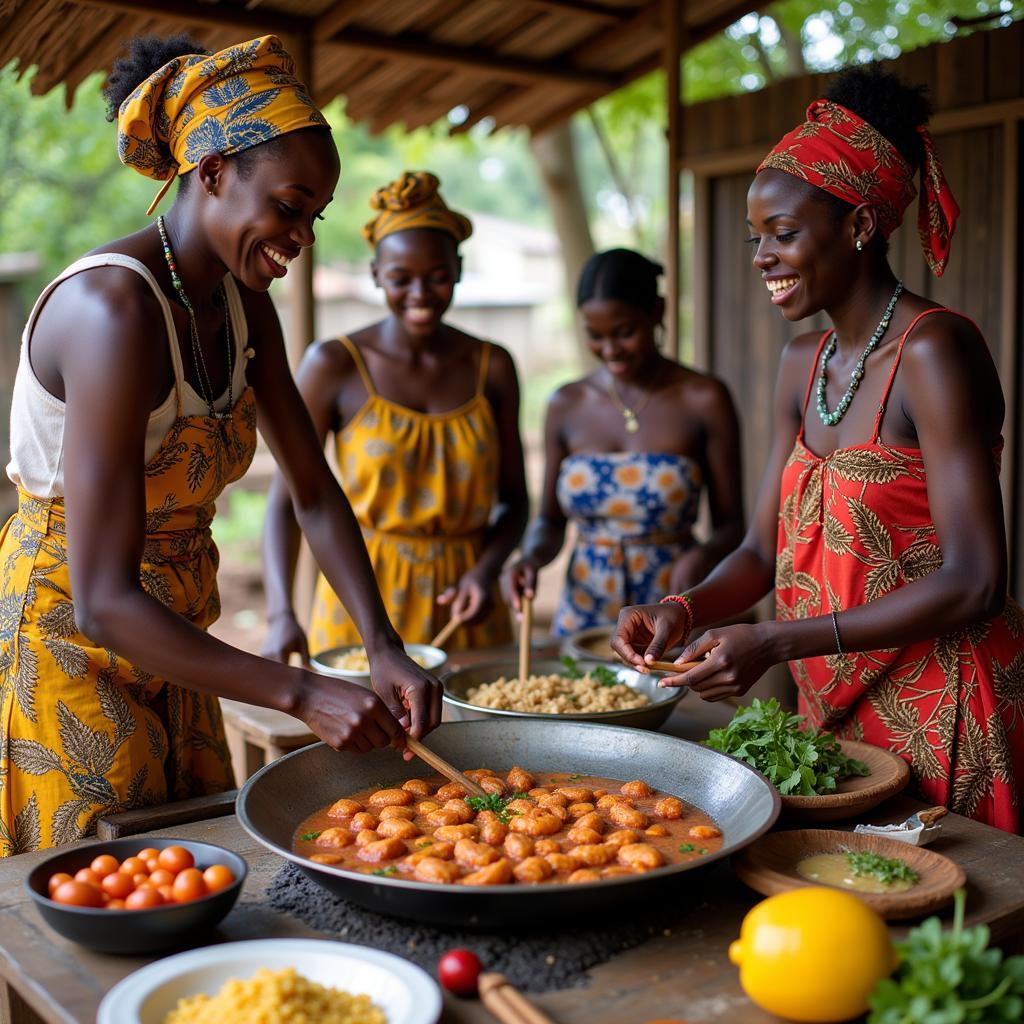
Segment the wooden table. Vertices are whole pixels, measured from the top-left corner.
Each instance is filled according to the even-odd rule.
[[[739,989],[737,970],[727,961],[726,947],[738,935],[740,920],[760,897],[745,888],[723,863],[702,874],[693,888],[686,926],[652,937],[648,942],[591,970],[589,986],[540,994],[533,998],[560,1024],[638,1024],[657,1017],[676,1017],[694,1023],[715,1021],[732,1024],[765,1024],[775,1019],[752,1006]],[[123,977],[150,961],[152,957],[120,957],[93,953],[63,939],[45,925],[24,890],[23,879],[38,861],[50,855],[46,852],[0,860],[3,923],[0,934],[0,1019],[17,1024],[93,1024],[101,997]],[[943,821],[943,837],[934,847],[961,863],[968,875],[968,921],[990,923],[994,941],[1008,951],[1020,951],[1024,927],[1024,840],[955,815]],[[300,922],[267,906],[262,895],[282,861],[248,837],[233,815],[140,835],[140,848],[148,836],[171,835],[221,844],[245,856],[251,870],[239,903],[210,938],[210,943],[266,937],[315,937],[319,935]],[[697,739],[730,717],[733,709],[685,698],[667,723],[667,732]],[[476,1000],[459,1000],[446,995],[443,1024],[493,1024],[493,1019]],[[924,805],[899,796],[867,818],[876,822],[895,821]]]

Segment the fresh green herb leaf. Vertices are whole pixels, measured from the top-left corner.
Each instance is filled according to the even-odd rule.
[[[573,657],[566,655],[561,658],[560,661],[563,667],[563,676],[570,679],[579,679],[583,678],[584,673],[579,669],[577,661]]]
[[[867,776],[871,772],[864,763],[847,757],[832,734],[804,728],[804,716],[787,712],[775,698],[765,701],[755,698],[749,707],[739,707],[727,727],[711,730],[705,745],[743,760],[763,773],[783,795],[811,796],[832,792],[841,779],[855,775]]]
[[[700,848],[697,852],[698,852],[698,854],[702,856],[707,855],[709,851],[708,848]]]
[[[316,831],[312,832],[308,832],[303,834],[299,837],[301,841],[315,841],[322,834],[321,831]]]
[[[678,848],[678,852],[683,853],[689,853],[694,852],[696,848],[693,843],[682,843]]]
[[[464,798],[466,803],[478,813],[485,810],[494,812],[502,823],[507,823],[514,812],[510,812],[507,807],[508,803],[525,797],[524,793],[514,793],[506,798],[493,793],[483,797],[468,796]]]
[[[611,687],[619,685],[620,681],[615,670],[604,665],[599,665],[587,671],[587,675],[601,686],[606,687]]]
[[[860,852],[846,851],[847,864],[854,875],[874,877],[884,884],[890,884],[896,881],[904,881],[914,884],[919,881],[920,875],[904,861],[897,858],[888,858],[873,852]]]
[[[999,949],[987,948],[990,936],[987,925],[963,928],[965,893],[963,889],[956,891],[953,929],[945,932],[938,917],[931,917],[909,932],[905,940],[894,944],[900,961],[895,975],[879,982],[869,999],[870,1012],[866,1024],[904,1024],[908,1022],[957,1022],[961,1024],[993,1024],[1020,1020],[1024,1009],[1024,955],[1005,958]]]
[[[434,844],[432,839],[425,839],[420,841],[415,844],[417,848],[424,848]]]
[[[393,865],[388,865],[390,866],[374,869],[372,873],[375,876],[394,876],[398,874],[398,868]]]

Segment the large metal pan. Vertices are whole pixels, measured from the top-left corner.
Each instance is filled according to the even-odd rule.
[[[270,764],[249,779],[239,794],[236,811],[244,828],[260,843],[298,866],[324,888],[367,908],[396,916],[458,926],[542,926],[597,914],[637,913],[641,908],[664,904],[668,886],[684,883],[688,875],[746,846],[769,829],[779,815],[780,799],[776,790],[754,769],[719,752],[670,736],[638,730],[581,723],[509,720],[444,723],[428,736],[429,745],[459,768],[487,767],[504,772],[515,764],[537,771],[574,771],[623,780],[642,779],[707,811],[723,830],[724,842],[719,852],[700,860],[589,884],[506,885],[482,888],[430,884],[406,879],[361,874],[305,860],[292,852],[292,838],[298,826],[309,815],[341,796],[382,783],[391,784],[430,774],[422,763],[402,761],[394,750],[382,749],[363,755],[337,752],[322,743],[300,749]]]
[[[502,677],[511,678],[518,676],[518,664],[510,660],[485,663],[454,671],[444,678],[444,702],[451,718],[457,721],[489,718],[516,719],[531,721],[578,721],[656,730],[664,723],[676,705],[688,691],[684,688],[659,689],[657,685],[662,676],[641,673],[620,665],[613,667],[619,681],[648,697],[650,704],[638,708],[591,713],[567,713],[547,714],[486,708],[471,703],[465,698],[469,689]],[[565,666],[555,659],[540,659],[531,663],[531,673],[538,675],[564,673]],[[578,668],[585,672],[587,663],[581,660]]]

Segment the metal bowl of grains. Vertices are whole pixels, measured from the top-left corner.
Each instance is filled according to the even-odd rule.
[[[525,684],[517,678],[518,664],[510,660],[485,663],[456,671],[444,679],[444,701],[450,718],[455,721],[497,718],[583,721],[648,729],[659,729],[685,692],[683,688],[658,689],[657,684],[662,675],[643,674],[622,666],[615,667],[597,662],[577,662],[577,669],[585,679],[571,679],[565,663],[552,659],[538,659],[531,664],[530,677]]]

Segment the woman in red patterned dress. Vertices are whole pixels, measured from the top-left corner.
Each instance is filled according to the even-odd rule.
[[[1006,543],[998,475],[1005,407],[998,378],[984,339],[971,320],[904,289],[888,265],[887,241],[915,192],[912,176],[921,169],[922,193],[918,226],[927,261],[937,276],[944,268],[957,211],[925,130],[930,107],[922,94],[878,69],[844,72],[826,98],[810,105],[807,121],[786,135],[761,165],[748,194],[748,223],[755,267],[762,274],[772,302],[790,322],[824,311],[835,326],[823,335],[809,332],[791,341],[782,355],[775,394],[773,446],[746,541],[699,586],[662,604],[624,609],[613,646],[626,660],[641,667],[691,631],[746,609],[776,586],[777,620],[706,630],[678,660],[707,657],[703,665],[661,683],[688,686],[710,701],[744,693],[773,664],[788,660],[798,687],[800,708],[813,724],[893,750],[908,760],[924,798],[1008,831],[1020,831],[1018,794],[1024,785],[1024,612],[1007,594]]]

